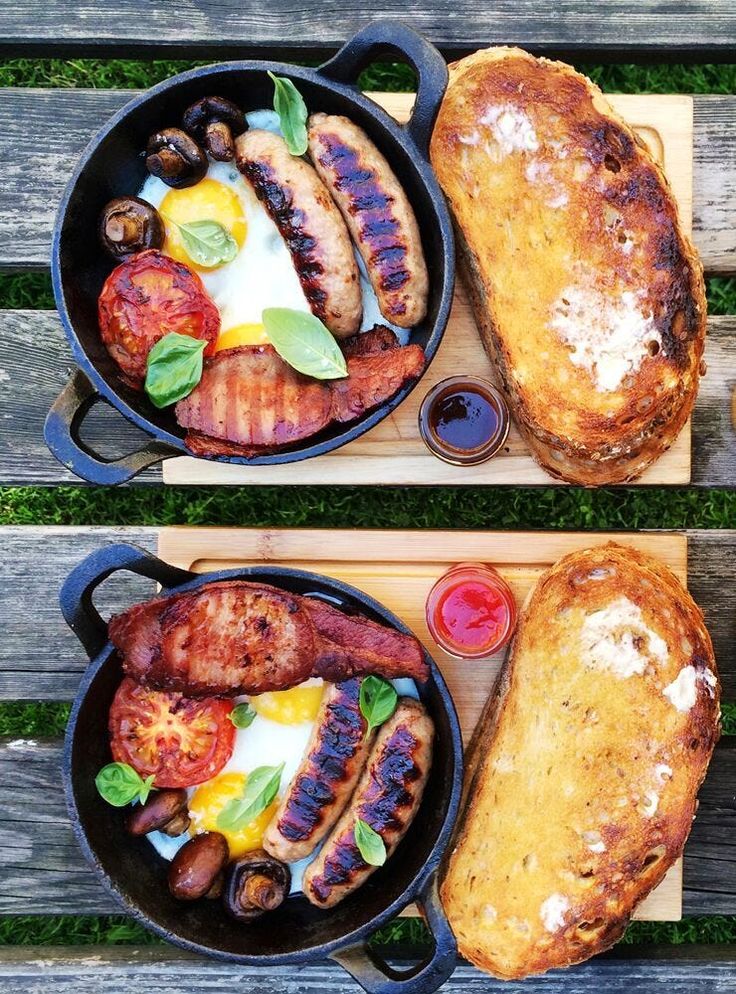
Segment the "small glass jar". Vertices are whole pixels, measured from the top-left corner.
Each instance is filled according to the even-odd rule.
[[[478,563],[462,563],[452,567],[439,578],[431,589],[426,602],[426,619],[430,633],[439,646],[455,658],[472,659],[487,657],[500,650],[510,639],[516,626],[517,616],[516,602],[511,588],[493,567]]]
[[[489,459],[499,451],[506,442],[510,421],[508,406],[499,391],[489,382],[479,377],[469,376],[453,376],[440,381],[425,396],[419,411],[419,428],[422,439],[435,456],[453,465],[476,465]]]

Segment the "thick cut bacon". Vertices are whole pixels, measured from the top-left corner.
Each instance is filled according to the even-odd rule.
[[[372,673],[391,679],[405,676],[424,681],[429,675],[419,643],[413,638],[359,616],[349,616],[315,599],[296,596],[274,587],[237,580],[209,583],[195,591],[162,597],[138,604],[109,620],[109,636],[121,656],[125,672],[138,681],[157,688],[175,690],[192,697],[243,693],[256,694],[290,688],[315,675],[335,682]]]
[[[394,395],[406,382],[419,376],[424,368],[425,359],[423,350],[416,344],[365,355],[356,356],[347,360],[348,378],[332,381],[332,418],[339,422],[349,422],[380,405]]]

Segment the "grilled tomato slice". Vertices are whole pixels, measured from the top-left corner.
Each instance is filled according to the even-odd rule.
[[[113,270],[106,280],[98,300],[98,315],[101,337],[108,351],[123,372],[125,380],[136,389],[142,389],[145,379],[148,354],[155,343],[166,334],[173,332],[205,340],[209,343],[205,350],[206,357],[213,353],[220,326],[220,315],[217,307],[208,294],[199,276],[185,264],[152,249],[131,256]]]
[[[155,787],[168,788],[185,787],[205,782],[220,772],[232,754],[236,729],[228,717],[233,707],[232,701],[217,698],[191,699],[179,693],[159,691],[144,687],[126,676],[115,694],[109,716],[112,755],[115,761],[129,763],[144,779],[153,773]]]

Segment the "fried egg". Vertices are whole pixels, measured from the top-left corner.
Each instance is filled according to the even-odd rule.
[[[266,344],[268,340],[262,321],[263,309],[275,306],[311,313],[290,253],[279,231],[233,162],[218,162],[210,160],[206,176],[193,186],[174,190],[157,177],[148,176],[137,194],[158,210],[164,222],[166,237],[162,252],[195,269],[220,313],[221,329],[215,351],[242,346]],[[189,254],[179,226],[203,220],[216,221],[224,227],[236,242],[239,251],[232,261],[210,267],[200,266]],[[401,344],[408,344],[409,331],[389,324],[382,315],[359,252],[354,250],[359,269],[363,304],[362,332],[377,324],[387,325],[393,329]],[[280,133],[279,119],[273,110],[258,110],[245,115],[249,126]]]

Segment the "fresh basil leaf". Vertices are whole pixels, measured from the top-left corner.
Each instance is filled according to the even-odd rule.
[[[135,769],[126,763],[114,762],[107,765],[100,770],[95,779],[95,783],[98,791],[105,801],[116,807],[124,807],[137,799],[144,804],[153,786],[154,780],[153,774],[144,781]]]
[[[381,836],[364,821],[358,818],[355,823],[354,836],[356,845],[366,863],[373,866],[382,866],[385,862],[387,857],[386,848]]]
[[[274,109],[279,116],[281,129],[288,149],[292,156],[304,156],[308,146],[308,140],[306,123],[307,119],[307,110],[304,100],[294,84],[289,78],[279,77],[270,72],[268,74],[274,83]]]
[[[361,712],[367,723],[367,734],[390,718],[397,706],[398,695],[392,684],[383,678],[371,675],[365,678],[360,685],[359,702]]]
[[[272,307],[263,310],[262,319],[269,340],[283,360],[301,373],[319,379],[334,379],[348,376],[345,358],[333,336],[321,321],[311,313],[285,308]]]
[[[218,827],[227,830],[238,830],[250,823],[269,806],[276,796],[280,785],[281,777],[285,764],[281,763],[278,767],[260,766],[248,774],[242,797],[230,800],[221,811],[217,820]]]
[[[207,344],[204,340],[176,333],[169,333],[161,338],[148,353],[145,390],[153,404],[160,409],[176,402],[189,394],[200,381],[203,367],[203,353]]]
[[[249,703],[245,702],[235,706],[228,716],[233,725],[237,728],[244,729],[249,727],[252,723],[256,715],[256,712]]]
[[[211,268],[233,260],[238,252],[238,244],[227,229],[217,221],[211,220],[200,220],[176,225],[180,233],[187,253],[195,264],[205,267]]]

